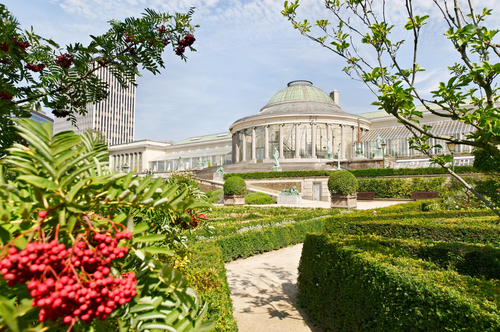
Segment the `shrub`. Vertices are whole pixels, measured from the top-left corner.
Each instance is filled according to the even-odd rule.
[[[298,301],[315,323],[325,330],[342,331],[498,331],[500,327],[500,315],[496,304],[500,296],[497,283],[461,275],[452,270],[441,269],[432,262],[414,259],[399,248],[401,242],[369,236],[333,237],[322,235],[309,234],[306,238],[299,267],[298,286],[299,290]]]
[[[428,167],[427,168],[395,169],[390,168],[349,170],[352,173],[357,177],[368,177],[391,176],[418,175],[441,174],[448,174],[442,167]],[[238,173],[229,173],[224,175],[224,179],[227,179],[231,177],[236,176],[246,179],[280,178],[295,177],[329,176],[336,171],[324,170],[302,170],[300,171],[266,172]],[[455,173],[459,174],[475,172],[481,172],[471,166],[455,166]]]
[[[205,320],[211,321],[215,322],[215,331],[224,332],[238,332],[237,326],[232,313],[232,301],[229,294],[231,294],[227,280],[223,257],[220,247],[211,242],[206,243],[199,243],[195,244],[189,248],[192,258],[190,263],[186,272],[191,286],[196,290],[203,300],[209,303],[209,305]]]
[[[223,189],[216,189],[218,190],[209,191],[205,192],[205,193],[207,197],[207,202],[211,204],[215,204],[218,203],[218,202],[220,195],[223,195]]]
[[[351,172],[347,171],[334,171],[330,176],[328,180],[328,187],[331,192],[335,192],[342,195],[349,195],[357,192],[358,186],[358,182],[355,176]]]
[[[262,193],[257,192],[246,195],[245,200],[245,204],[255,205],[270,204],[275,204],[276,202],[270,195],[263,193]]]
[[[246,193],[246,184],[244,180],[240,177],[235,176],[227,179],[224,184],[223,188],[225,196],[226,195],[232,195],[236,194],[237,195]]]
[[[372,191],[376,192],[376,198],[410,198],[413,191],[438,191],[441,197],[447,197],[450,190],[445,177],[433,177],[431,178],[415,177],[413,178],[380,178],[358,179],[359,188],[358,189],[359,192],[368,191]]]
[[[474,167],[483,172],[500,172],[500,157],[497,157],[486,151],[482,149],[477,149],[473,152],[474,158]]]

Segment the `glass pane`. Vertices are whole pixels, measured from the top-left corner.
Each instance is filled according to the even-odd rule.
[[[295,128],[294,124],[285,124],[283,127],[283,143],[284,157],[288,159],[291,159],[295,157]]]

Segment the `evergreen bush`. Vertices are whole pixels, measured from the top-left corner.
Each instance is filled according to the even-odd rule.
[[[256,205],[270,204],[274,204],[277,202],[269,195],[264,193],[256,192],[246,195],[245,200],[245,204]]]
[[[225,181],[223,188],[225,196],[226,195],[238,195],[245,194],[246,192],[246,184],[243,178],[236,176],[229,178]]]
[[[332,192],[343,195],[348,195],[356,193],[358,186],[358,181],[352,173],[348,171],[334,171],[330,176],[328,180],[328,189]]]

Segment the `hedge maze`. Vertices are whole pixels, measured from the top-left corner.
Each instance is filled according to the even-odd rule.
[[[420,201],[381,209],[356,212],[328,218],[321,233],[309,234],[306,238],[299,268],[299,305],[303,306],[313,321],[323,329],[334,331],[500,331],[500,312],[497,304],[500,299],[500,251],[499,247],[500,229],[498,218],[488,211],[420,212],[427,202]]]

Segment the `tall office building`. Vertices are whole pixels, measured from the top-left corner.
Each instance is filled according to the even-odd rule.
[[[109,94],[107,98],[96,104],[87,104],[87,115],[76,115],[77,123],[77,127],[75,127],[65,118],[55,118],[54,125],[54,134],[66,130],[73,130],[76,134],[81,134],[86,130],[97,130],[103,132],[107,145],[113,145],[126,143],[134,141],[135,129],[135,100],[136,88],[130,83],[128,89],[123,89],[116,78],[105,68],[100,68],[97,72],[98,77],[102,79],[109,84]]]

